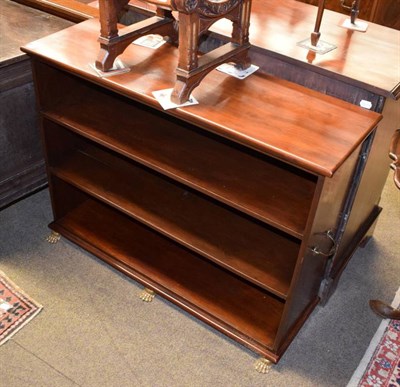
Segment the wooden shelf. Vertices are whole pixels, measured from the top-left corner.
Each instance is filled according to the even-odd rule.
[[[167,298],[226,334],[233,336],[247,346],[268,353],[268,349],[272,348],[283,310],[284,303],[257,287],[251,286],[246,282],[160,236],[118,212],[96,201],[89,200],[51,225],[53,229],[60,232],[131,277],[163,294]]]
[[[78,85],[67,92],[72,103],[53,106],[44,112],[45,117],[78,133],[210,196],[240,210],[298,238],[302,238],[316,185],[316,177],[294,168],[290,168],[255,151],[240,149],[235,144],[213,135],[202,132],[191,126],[178,125],[174,119],[159,115],[135,104],[126,102],[121,98],[111,98],[105,93],[93,88],[82,90],[82,85]],[[274,179],[279,175],[279,185]],[[286,203],[291,203],[290,209]]]
[[[272,230],[259,223],[226,208],[177,184],[141,167],[118,158],[98,148],[90,147],[83,152],[76,152],[57,166],[51,167],[51,173],[80,189],[130,216],[218,264],[282,298],[286,299],[301,243],[292,238]]]
[[[175,82],[177,49],[166,43],[155,52],[131,44],[120,58],[132,71],[105,78],[98,77],[90,66],[98,52],[98,21],[90,20],[23,48],[34,57],[33,63],[54,216],[51,228],[217,329],[272,361],[277,362],[319,301],[327,270],[341,239],[345,217],[349,216],[372,132],[381,117],[376,113],[257,72],[243,82],[216,71],[210,72],[195,91],[199,105],[163,111],[151,92],[168,88]]]

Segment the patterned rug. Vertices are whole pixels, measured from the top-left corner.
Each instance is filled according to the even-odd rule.
[[[40,312],[42,308],[42,306],[33,300],[14,284],[11,280],[6,277],[4,273],[0,271],[0,346],[9,339]]]
[[[367,350],[361,362],[350,381],[347,387],[362,387],[366,386],[383,387],[400,387],[400,320],[383,320],[380,325]],[[392,307],[397,308],[400,304],[400,289],[399,289],[393,302]]]

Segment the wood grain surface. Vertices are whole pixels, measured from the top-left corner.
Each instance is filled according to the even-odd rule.
[[[169,114],[265,153],[317,174],[331,176],[376,125],[382,116],[378,114],[291,83],[260,74],[255,74],[244,80],[239,80],[217,71],[212,71],[195,91],[194,95],[199,101],[198,105],[166,111]],[[99,49],[97,41],[99,26],[97,19],[91,19],[25,46],[22,50],[84,77],[105,87],[160,110],[160,106],[153,96],[152,91],[174,87],[177,49],[167,44],[155,51],[139,46],[131,45],[121,57],[124,63],[131,68],[130,72],[102,79],[91,67]]]

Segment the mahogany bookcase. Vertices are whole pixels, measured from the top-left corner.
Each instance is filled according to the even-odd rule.
[[[25,46],[23,50],[31,56],[40,114],[54,218],[50,228],[79,245],[119,270],[272,362],[277,362],[320,299],[319,290],[329,259],[336,252],[338,227],[363,144],[371,139],[381,115],[284,80],[256,73],[245,80],[239,80],[217,71],[212,71],[195,91],[199,105],[163,111],[152,95],[152,91],[172,87],[178,49],[168,44],[155,51],[132,44],[120,58],[132,71],[106,78],[100,78],[90,66],[97,56],[98,19],[91,19]]]

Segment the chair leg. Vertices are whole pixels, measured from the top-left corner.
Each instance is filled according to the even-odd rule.
[[[239,46],[248,45],[249,43],[250,13],[251,15],[251,0],[243,0],[240,4],[237,9],[237,13],[233,21],[232,38],[232,42],[238,44]],[[242,70],[246,69],[251,66],[251,61],[248,55],[248,50],[235,57],[235,62],[238,69]]]
[[[112,40],[118,37],[118,15],[120,11],[128,2],[128,0],[99,0],[100,22],[100,35],[99,39],[100,45],[100,49],[95,64],[98,69],[102,71],[107,71],[111,69],[117,56],[122,53],[118,46],[111,43]]]
[[[198,13],[191,13],[187,14],[180,12],[179,15],[179,56],[177,70],[177,80],[171,96],[171,101],[177,104],[182,104],[188,100],[192,91],[199,83],[202,77],[199,78],[199,74],[194,75],[189,73],[197,68],[198,68],[198,47],[200,22]]]

